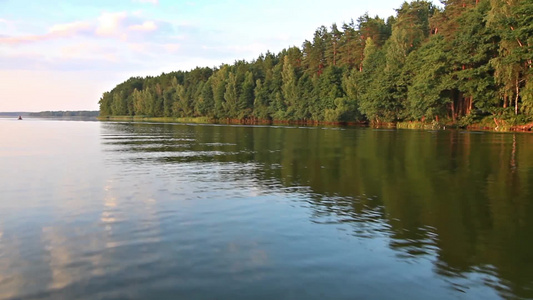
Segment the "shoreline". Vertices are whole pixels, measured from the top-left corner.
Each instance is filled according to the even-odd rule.
[[[458,124],[446,123],[412,121],[408,121],[392,123],[378,123],[356,122],[330,122],[308,121],[273,120],[255,119],[232,119],[228,118],[222,119],[216,119],[205,117],[158,117],[136,116],[106,116],[102,117],[98,116],[96,120],[103,121],[118,121],[141,122],[178,123],[213,124],[244,125],[290,125],[313,126],[323,125],[330,126],[337,126],[362,127],[408,129],[437,130],[456,129],[475,130],[479,130],[497,132],[533,132],[533,122],[516,125],[508,125],[505,121],[501,120],[495,121],[494,127],[487,124],[478,123],[465,126],[459,126]]]
[[[96,118],[100,121],[139,121],[169,123],[186,123],[209,124],[222,124],[245,125],[279,125],[283,124],[288,125],[317,126],[315,125],[340,126],[367,126],[368,124],[364,122],[330,122],[308,121],[273,120],[255,119],[230,119],[232,118],[217,119],[205,117],[158,117],[136,116],[108,116],[100,117],[100,116]]]

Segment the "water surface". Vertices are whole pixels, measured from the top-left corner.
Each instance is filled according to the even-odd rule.
[[[16,120],[0,118],[0,299],[430,299],[533,299],[533,135],[454,131],[376,130],[365,128],[280,127],[54,121],[34,119]]]

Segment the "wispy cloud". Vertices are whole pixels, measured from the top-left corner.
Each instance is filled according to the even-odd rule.
[[[55,39],[68,37],[82,33],[88,33],[91,31],[91,27],[90,23],[84,22],[75,22],[73,23],[59,24],[51,26],[47,33],[39,35],[6,36],[0,37],[0,43],[4,43],[10,45],[14,45]]]
[[[88,22],[84,22],[80,21],[78,22],[77,22],[62,24],[53,25],[49,30],[49,34],[55,35],[59,36],[64,35],[68,36],[77,34],[81,32],[89,32],[91,29],[91,24]]]
[[[129,14],[126,12],[104,12],[95,19],[90,21],[80,21],[69,23],[51,25],[46,33],[40,34],[32,34],[11,36],[5,35],[0,35],[0,44],[9,45],[16,45],[25,44],[64,38],[69,38],[81,36],[96,38],[114,38],[125,41],[129,38],[138,39],[140,33],[154,32],[159,29],[168,30],[168,25],[162,27],[158,25],[165,25],[164,22],[159,22],[152,20],[146,20],[137,15]],[[7,21],[0,19],[0,24],[3,21],[7,23]]]
[[[175,68],[186,68],[203,63],[210,65],[216,65],[221,62],[230,62],[236,57],[251,59],[260,52],[264,52],[267,46],[255,40],[241,38],[237,44],[226,39],[219,29],[205,28],[183,17],[170,19],[166,16],[158,19],[147,16],[137,11],[106,11],[75,22],[52,24],[41,33],[37,32],[20,33],[22,28],[14,28],[3,33],[11,32],[11,35],[0,35],[0,50],[6,50],[0,60],[0,65],[7,69],[70,71],[115,70],[149,70]]]
[[[144,21],[142,24],[132,25],[128,27],[131,30],[136,31],[147,32],[156,30],[158,28],[154,21]]]

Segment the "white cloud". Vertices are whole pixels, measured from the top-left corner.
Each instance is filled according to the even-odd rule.
[[[98,24],[95,33],[100,36],[110,36],[121,35],[120,31],[123,21],[127,18],[127,13],[125,12],[112,13],[104,12],[98,19]]]
[[[152,20],[144,20],[140,16],[135,16],[126,12],[119,12],[113,13],[105,12],[100,15],[97,20],[97,26],[94,32],[95,32],[96,36],[110,38],[117,38],[123,41],[134,39],[136,40],[150,38],[150,36],[143,35],[143,33],[165,30],[159,27],[160,23]],[[164,21],[162,24],[165,25]]]
[[[24,35],[0,36],[0,49],[7,50],[4,57],[0,57],[0,64],[4,69],[19,70],[47,69],[57,71],[71,71],[84,70],[88,71],[107,70],[138,70],[140,76],[144,72],[164,68],[171,68],[179,69],[199,65],[216,65],[223,61],[232,61],[235,56],[249,58],[256,52],[263,52],[266,46],[258,43],[243,41],[237,44],[221,42],[219,34],[194,25],[188,25],[187,20],[173,21],[161,19],[151,19],[139,13],[124,11],[107,11],[86,19],[82,19],[75,22],[53,24],[42,34],[35,33]],[[213,56],[206,60],[201,57]],[[38,48],[38,53],[31,52]],[[208,46],[202,49],[202,45]]]
[[[173,33],[173,25],[169,22],[154,20],[148,20],[140,15],[123,11],[121,12],[103,12],[97,18],[67,23],[55,24],[49,27],[48,31],[44,33],[20,34],[12,35],[4,34],[0,34],[0,46],[8,46],[22,45],[59,39],[66,38],[82,37],[86,39],[103,38],[110,39],[117,39],[121,41],[129,41],[134,40],[138,42],[147,41],[145,42],[154,41],[166,35]],[[0,18],[0,26],[5,23],[10,26],[10,22]],[[11,32],[17,32],[14,28]],[[70,43],[72,41],[68,40],[66,42]],[[145,33],[154,33],[149,35]]]
[[[50,27],[49,32],[50,34],[59,35],[74,35],[81,32],[86,32],[90,30],[91,30],[92,25],[88,22],[84,22],[81,21],[77,22],[62,24],[57,24]]]
[[[132,25],[127,28],[134,31],[136,31],[147,32],[156,30],[158,28],[154,21],[144,21],[142,24]]]

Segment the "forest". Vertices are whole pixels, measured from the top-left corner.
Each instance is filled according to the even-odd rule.
[[[100,116],[191,117],[206,117],[212,120],[237,120],[249,122],[281,121],[314,123],[319,122],[366,122],[374,124],[409,122],[466,125],[483,122],[523,124],[533,121],[533,0],[445,0],[443,8],[426,1],[403,2],[396,15],[384,19],[366,14],[349,23],[319,27],[314,33],[312,40],[305,40],[300,47],[291,47],[276,53],[266,52],[250,62],[241,60],[214,68],[201,67],[188,71],[165,73],[155,77],[132,77],[104,94],[99,101]]]

